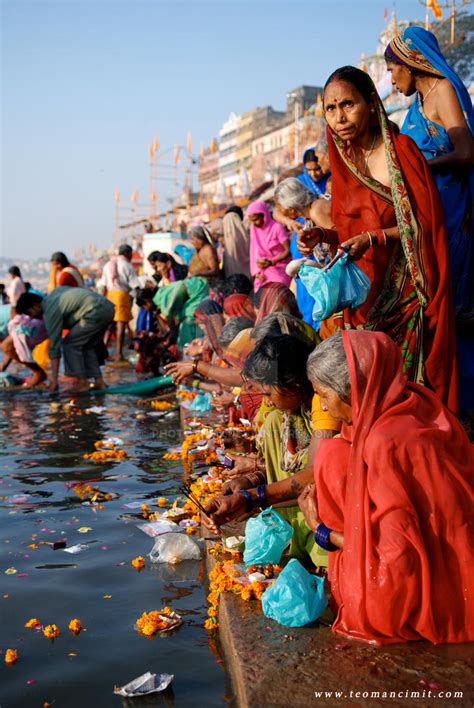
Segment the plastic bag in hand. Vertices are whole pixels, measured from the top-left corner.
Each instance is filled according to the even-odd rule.
[[[282,571],[274,583],[264,593],[262,597],[262,610],[264,615],[285,626],[292,627],[300,627],[310,623],[319,618],[327,607],[328,602],[323,590],[324,586],[324,579],[307,572],[297,559],[291,559]]]
[[[325,319],[331,315],[348,307],[355,309],[364,303],[368,296],[371,284],[369,278],[354,262],[349,260],[347,253],[343,253],[339,250],[337,255],[326,268],[314,268],[303,263],[299,271],[299,277],[309,293],[315,301],[313,312],[313,318],[318,321]]]
[[[292,526],[270,507],[260,513],[257,517],[249,519],[246,526],[245,539],[244,561],[246,565],[268,563],[279,564],[283,551],[288,544],[292,537],[294,532]]]
[[[200,548],[195,541],[185,534],[177,533],[167,533],[158,537],[149,555],[150,559],[154,562],[161,563],[170,563],[175,564],[187,560],[198,560],[201,556]]]

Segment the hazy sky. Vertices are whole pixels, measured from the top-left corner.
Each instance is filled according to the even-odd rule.
[[[0,255],[21,258],[47,256],[59,249],[70,253],[79,245],[92,242],[103,248],[110,244],[114,223],[114,191],[119,188],[125,204],[134,189],[139,189],[141,202],[148,196],[148,141],[157,133],[163,151],[177,143],[185,145],[188,130],[193,134],[193,152],[198,153],[200,143],[209,144],[231,111],[242,112],[256,105],[270,105],[284,110],[286,91],[302,84],[322,85],[331,71],[343,64],[360,62],[361,51],[374,52],[383,23],[384,6],[390,11],[394,5],[378,0],[58,0],[0,0],[2,15],[2,227]],[[396,6],[399,19],[421,19],[424,11],[418,0],[398,0]],[[163,207],[171,183],[162,180],[158,184],[159,207]]]

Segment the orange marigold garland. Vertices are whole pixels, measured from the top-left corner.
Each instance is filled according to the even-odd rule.
[[[152,637],[159,632],[168,631],[177,627],[182,623],[181,617],[169,607],[165,607],[159,611],[155,610],[148,612],[143,612],[140,618],[136,619],[136,628],[141,634],[147,637]]]
[[[252,583],[244,584],[237,580],[241,573],[238,569],[231,567],[225,567],[234,565],[234,560],[227,560],[225,561],[217,561],[213,569],[209,574],[210,584],[210,592],[207,598],[210,605],[208,611],[208,617],[204,624],[205,629],[210,630],[216,630],[219,626],[219,622],[218,618],[220,595],[224,592],[231,592],[239,595],[243,601],[248,601],[254,598],[260,601],[263,594],[273,583],[258,581]],[[280,566],[272,566],[277,573],[281,570]],[[211,551],[211,555],[217,555]]]

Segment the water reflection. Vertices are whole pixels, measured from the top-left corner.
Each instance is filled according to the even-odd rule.
[[[162,452],[179,442],[178,418],[135,418],[142,410],[132,398],[104,397],[100,402],[88,397],[76,403],[81,413],[66,410],[47,394],[20,392],[0,396],[0,604],[1,648],[17,648],[20,659],[13,667],[0,666],[0,706],[28,708],[48,703],[75,708],[87,705],[104,707],[120,705],[112,689],[148,671],[175,674],[171,691],[140,698],[140,706],[222,706],[225,702],[226,683],[220,660],[211,653],[206,632],[201,628],[206,615],[206,590],[203,584],[204,562],[189,561],[176,565],[151,565],[147,556],[154,542],[136,527],[141,520],[137,511],[124,509],[124,504],[137,501],[153,504],[158,496],[173,498],[182,482],[181,467],[162,461]],[[144,610],[158,609],[167,603],[186,618],[184,624],[171,636],[148,641],[134,630],[134,623]],[[82,457],[93,450],[95,441],[110,436],[122,437],[130,459],[97,466]],[[56,623],[62,632],[52,644],[36,631],[23,629],[29,617],[38,617],[42,623]],[[77,481],[113,496],[95,502],[74,492]],[[80,619],[85,629],[77,638],[66,629],[73,616]],[[130,566],[130,560],[142,554],[148,563],[140,574]],[[99,403],[106,406],[104,413],[85,415],[86,408]],[[67,555],[61,540],[69,547],[81,546],[80,553]],[[120,699],[123,706],[137,705],[133,700]]]

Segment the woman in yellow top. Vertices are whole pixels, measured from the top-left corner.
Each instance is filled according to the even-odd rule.
[[[234,519],[243,517],[258,507],[262,508],[282,502],[289,502],[282,508],[277,511],[292,525],[294,532],[289,554],[300,558],[310,556],[315,565],[327,565],[327,553],[316,545],[313,535],[297,505],[296,499],[304,487],[307,479],[313,478],[312,460],[320,438],[334,436],[339,430],[339,425],[322,411],[318,400],[313,403],[313,389],[306,375],[306,363],[313,346],[297,337],[285,334],[277,336],[268,336],[259,341],[247,359],[242,374],[244,380],[259,388],[266,404],[272,407],[265,419],[257,437],[257,442],[264,465],[256,457],[253,471],[229,483],[224,490],[224,494],[210,501],[206,510],[215,527]],[[313,431],[312,412],[318,425],[317,432]]]

